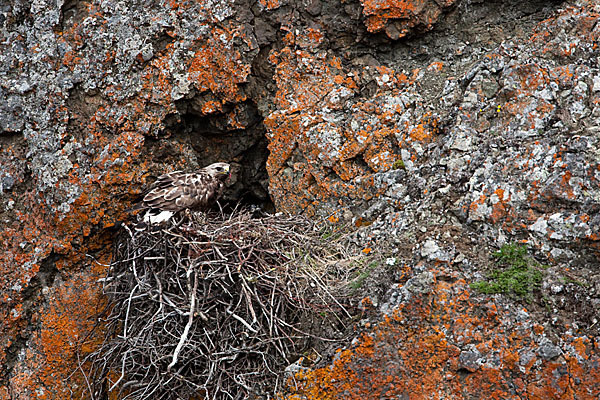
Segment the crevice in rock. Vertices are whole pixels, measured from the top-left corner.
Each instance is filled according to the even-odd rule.
[[[65,0],[61,8],[60,24],[56,27],[63,31],[71,29],[77,23],[81,21],[85,17],[86,13],[86,3],[82,1],[78,0]]]
[[[2,130],[4,131],[0,131],[0,145],[5,146],[13,144],[23,140],[24,134],[21,130],[17,131],[7,130]]]
[[[458,376],[462,378],[466,378],[467,377],[473,373],[473,371],[469,371],[468,369],[464,368],[460,368],[456,371]]]
[[[266,170],[266,163],[268,155],[267,142],[262,118],[255,103],[248,101],[230,107],[218,114],[202,115],[195,109],[194,98],[177,103],[179,115],[165,118],[165,136],[170,136],[167,143],[160,139],[147,138],[147,145],[150,146],[149,153],[153,155],[154,161],[161,162],[166,159],[181,157],[177,144],[182,144],[192,151],[197,165],[190,166],[190,170],[203,167],[215,162],[229,162],[232,166],[232,176],[222,198],[224,203],[240,203],[256,205],[268,210],[274,208],[268,193],[268,176]],[[240,120],[244,128],[233,127],[231,120],[232,113]]]

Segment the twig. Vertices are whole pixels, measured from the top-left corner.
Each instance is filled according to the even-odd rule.
[[[178,357],[181,350],[186,340],[191,326],[193,322],[194,315],[194,311],[196,306],[196,294],[198,282],[197,275],[198,274],[194,273],[194,285],[193,289],[191,293],[190,308],[188,320],[183,333],[173,354],[172,362],[167,366],[167,371],[170,372],[172,367],[177,363]]]
[[[255,329],[248,323],[245,320],[234,313],[229,309],[227,309],[226,312],[234,318],[242,323],[246,328],[254,333],[255,333],[259,332]]]

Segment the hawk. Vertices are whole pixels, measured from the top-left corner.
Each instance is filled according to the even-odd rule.
[[[140,228],[144,227],[148,224],[160,224],[167,221],[176,213],[183,210],[203,210],[208,208],[219,198],[224,188],[224,184],[230,175],[230,166],[226,163],[214,163],[194,173],[185,173],[181,171],[176,171],[164,174],[158,177],[142,200],[134,209],[146,209]]]

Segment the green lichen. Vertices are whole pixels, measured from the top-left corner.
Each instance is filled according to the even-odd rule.
[[[503,245],[498,252],[493,253],[492,256],[495,260],[495,269],[488,275],[486,280],[473,283],[469,286],[474,289],[486,294],[503,294],[530,302],[533,297],[533,293],[540,288],[543,277],[543,271],[544,267],[527,254],[527,249],[525,245],[509,244]]]
[[[405,164],[403,160],[401,159],[399,159],[395,161],[392,166],[393,170],[404,169],[405,169]]]

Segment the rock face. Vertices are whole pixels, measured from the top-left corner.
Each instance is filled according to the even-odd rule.
[[[600,391],[598,335],[600,302],[600,60],[598,51],[600,6],[593,1],[382,1],[260,0],[179,2],[115,0],[18,2],[0,6],[0,214],[1,272],[0,399],[79,398],[86,385],[76,369],[75,349],[92,349],[96,341],[88,336],[102,303],[96,282],[106,269],[114,226],[127,218],[126,209],[156,175],[166,170],[189,169],[226,159],[237,169],[226,198],[274,204],[275,209],[329,218],[332,223],[351,222],[359,229],[354,238],[368,249],[387,252],[395,260],[389,290],[374,309],[383,322],[371,321],[353,344],[337,354],[328,366],[301,373],[293,398],[423,398],[597,398]],[[504,296],[486,296],[470,290],[469,284],[485,276],[491,252],[510,242],[524,242],[540,263],[548,265],[536,302],[525,306]]]

